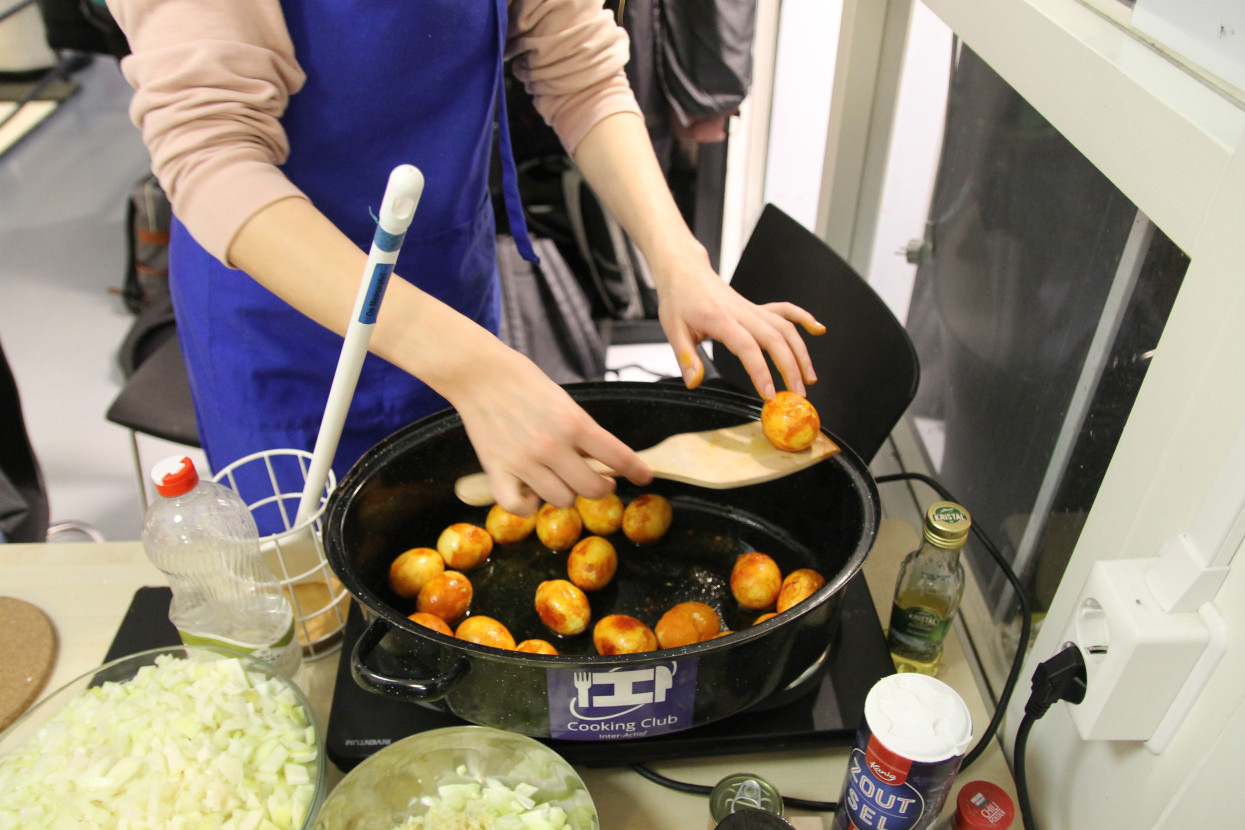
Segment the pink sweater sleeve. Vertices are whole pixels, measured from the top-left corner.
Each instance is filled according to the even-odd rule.
[[[559,136],[565,148],[572,154],[592,127],[606,117],[624,111],[643,117],[623,70],[629,58],[629,40],[625,30],[616,24],[612,13],[602,8],[602,0],[511,0],[507,57],[514,57],[513,72],[532,95],[536,109]]]
[[[279,120],[292,96],[306,79],[294,56],[278,0],[214,3],[197,0],[109,0],[109,7],[129,41],[133,53],[121,61],[122,72],[136,91],[130,106],[130,116],[141,131],[152,158],[152,168],[169,195],[176,214],[204,248],[222,261],[238,229],[256,212],[277,200],[302,194],[277,167],[288,157],[289,147]]]
[[[277,167],[287,159],[289,147],[280,119],[291,97],[305,82],[277,0],[207,3],[197,0],[108,0],[109,8],[127,36],[133,53],[121,62],[123,74],[136,91],[129,112],[151,154],[152,168],[171,198],[176,214],[204,248],[224,262],[234,236],[252,215],[275,201],[304,196]],[[628,54],[628,38],[598,0],[510,0],[507,57],[515,57],[515,73],[534,96],[535,106],[571,152],[598,120],[619,112],[640,113],[623,73]]]

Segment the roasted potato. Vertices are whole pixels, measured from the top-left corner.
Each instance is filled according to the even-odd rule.
[[[602,655],[628,654],[654,651],[658,649],[658,642],[655,633],[639,619],[624,614],[613,614],[602,618],[593,628],[593,643],[598,653]]]
[[[555,647],[547,641],[542,639],[528,639],[519,643],[515,646],[515,650],[519,652],[552,655],[556,655],[559,653]]]
[[[473,587],[469,579],[463,574],[456,571],[448,570],[431,578],[420,591],[416,601],[417,611],[432,614],[453,625],[467,613],[473,596]]]
[[[583,522],[584,528],[590,533],[601,536],[608,536],[618,531],[621,526],[624,508],[621,498],[614,492],[600,499],[587,499],[581,496],[576,497],[575,506]]]
[[[584,591],[593,591],[603,589],[612,579],[618,566],[618,556],[612,543],[599,536],[588,536],[578,541],[569,553],[567,560],[567,571],[569,580]]]
[[[792,452],[801,451],[811,446],[820,431],[820,420],[817,411],[807,399],[789,391],[784,390],[779,392],[762,406],[761,420],[763,433],[775,448]]]
[[[394,559],[390,566],[388,574],[388,584],[397,595],[405,599],[417,597],[424,584],[432,577],[443,572],[445,568],[444,560],[437,550],[425,547],[417,547],[404,552]]]
[[[407,617],[411,621],[435,631],[453,637],[454,633],[447,623],[439,617],[433,614],[425,612],[416,612]]]
[[[492,551],[493,539],[487,530],[474,524],[466,523],[455,523],[446,528],[437,540],[437,550],[441,555],[447,568],[462,571],[470,570],[482,564]]]
[[[587,598],[582,590],[567,580],[549,580],[540,583],[536,589],[534,601],[537,613],[544,624],[555,633],[566,636],[571,636],[584,632],[591,618],[591,609]]]
[[[536,522],[536,533],[542,544],[553,550],[565,550],[571,548],[580,537],[583,526],[582,520],[578,512],[574,507],[560,508],[545,502],[537,513]]]
[[[717,636],[721,630],[721,621],[713,608],[705,603],[689,601],[677,604],[668,610],[658,622],[655,628],[655,634],[661,648],[672,648],[699,643]]]
[[[459,624],[454,636],[459,639],[482,645],[509,650],[515,650],[515,640],[505,625],[493,618],[482,615],[469,616]]]
[[[654,542],[662,538],[671,526],[673,517],[672,507],[669,501],[661,495],[649,493],[641,495],[629,503],[623,513],[622,528],[626,537],[637,544],[646,544]]]
[[[730,575],[730,585],[733,596],[742,607],[752,610],[760,610],[772,607],[778,598],[782,583],[782,574],[774,560],[766,554],[754,551],[738,555]]]
[[[788,574],[783,581],[776,605],[776,611],[780,614],[808,598],[825,584],[825,579],[818,573],[810,569],[798,569]]]
[[[520,516],[507,511],[499,505],[494,504],[486,517],[485,527],[495,543],[499,545],[513,544],[524,540],[532,533],[536,525],[536,515]]]

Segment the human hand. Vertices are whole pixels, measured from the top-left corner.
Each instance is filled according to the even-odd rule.
[[[813,335],[823,334],[826,329],[807,310],[786,301],[757,305],[740,295],[714,272],[702,247],[660,263],[651,263],[659,290],[659,317],[664,331],[674,351],[687,388],[696,388],[703,378],[704,368],[695,347],[707,337],[722,343],[739,358],[761,398],[769,400],[776,392],[765,356],[767,352],[780,373],[787,389],[801,395],[816,381],[816,375],[805,344],[797,328],[797,324]]]
[[[615,479],[595,472],[586,462],[587,457],[596,459],[639,486],[651,482],[652,472],[633,450],[594,421],[563,388],[554,383],[529,359],[499,344],[498,355],[480,363],[465,382],[457,384],[450,402],[455,406],[489,481],[495,500],[503,509],[518,515],[532,515],[544,500],[560,507],[571,506],[577,494],[594,500],[614,491]]]

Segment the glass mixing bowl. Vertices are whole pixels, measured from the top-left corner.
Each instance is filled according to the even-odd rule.
[[[0,828],[5,827],[4,813],[21,817],[19,826],[37,825],[34,814],[10,813],[18,803],[14,783],[21,768],[39,764],[38,775],[23,775],[22,781],[35,779],[44,803],[93,805],[105,813],[77,819],[61,814],[59,826],[111,826],[105,814],[125,807],[143,815],[132,827],[198,826],[191,819],[199,805],[186,795],[173,816],[154,820],[156,813],[134,807],[132,795],[141,787],[149,794],[154,788],[149,774],[160,774],[168,784],[209,780],[224,788],[239,774],[243,783],[233,791],[216,790],[203,800],[226,805],[250,778],[245,763],[190,764],[176,771],[180,749],[195,735],[195,718],[179,708],[182,700],[175,691],[126,697],[127,703],[101,710],[80,708],[108,692],[107,683],[149,685],[158,662],[191,660],[192,664],[235,659],[252,679],[247,685],[235,682],[233,698],[242,705],[264,706],[266,694],[254,690],[272,681],[274,688],[288,690],[294,698],[273,721],[301,730],[301,743],[315,745],[315,759],[307,760],[269,755],[277,765],[276,776],[292,775],[301,780],[303,772],[284,769],[285,761],[302,767],[308,780],[299,786],[300,795],[308,798],[305,820],[284,822],[287,829],[310,828],[327,791],[328,766],[322,734],[308,700],[295,683],[267,663],[233,651],[204,647],[177,646],[148,650],[111,661],[76,678],[42,699],[0,734]],[[51,750],[31,751],[36,741],[74,747],[89,759],[84,762]],[[220,755],[229,755],[227,737],[239,740],[239,723],[217,725],[222,744]],[[222,815],[208,806],[200,822]],[[71,740],[53,740],[58,730],[66,730]],[[208,679],[200,679],[200,691],[207,690]],[[89,718],[78,718],[78,712],[92,712]],[[73,770],[76,763],[84,764],[83,770]]]
[[[363,761],[338,783],[321,809],[314,830],[346,830],[351,827],[384,830],[400,827],[409,819],[426,816],[430,809],[439,810],[478,784],[487,793],[492,778],[509,790],[531,786],[535,811],[543,805],[557,806],[566,814],[566,830],[599,830],[598,815],[585,784],[570,764],[547,746],[529,737],[483,726],[462,726],[426,731],[393,743]],[[463,819],[462,827],[478,826]]]

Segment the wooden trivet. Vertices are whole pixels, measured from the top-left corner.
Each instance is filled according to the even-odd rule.
[[[0,730],[5,729],[31,706],[40,696],[55,664],[57,649],[56,635],[52,623],[45,613],[30,603],[10,597],[0,597]]]

